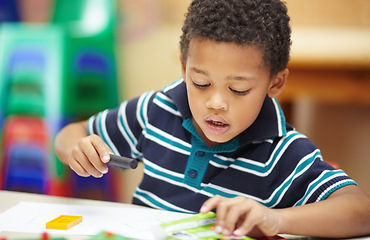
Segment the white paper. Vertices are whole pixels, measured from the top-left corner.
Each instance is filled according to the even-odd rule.
[[[151,229],[152,225],[158,225],[164,222],[172,221],[191,216],[188,214],[145,208],[125,207],[113,207],[60,204],[25,202],[20,203],[1,214],[0,215],[0,231],[20,232],[31,233],[38,233],[47,232],[51,234],[66,235],[95,235],[103,231],[107,231],[129,237],[139,239],[154,239]],[[82,216],[82,222],[75,226],[67,230],[62,230],[46,229],[46,223],[61,215],[73,215]]]

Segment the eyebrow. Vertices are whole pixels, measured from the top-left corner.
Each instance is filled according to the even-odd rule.
[[[236,75],[231,75],[226,78],[228,80],[249,81],[253,81],[256,79],[253,77],[244,76]],[[202,75],[206,76],[208,77],[209,75],[207,71],[202,70],[195,67],[191,67],[191,69],[190,70]]]
[[[227,80],[231,80],[246,81],[254,81],[255,79],[254,77],[250,77],[244,76],[234,75],[236,76],[230,75],[232,76],[228,76],[227,79]]]
[[[195,67],[191,67],[191,69],[190,70],[195,72],[199,74],[206,75],[204,76],[209,76],[208,72],[197,68]]]

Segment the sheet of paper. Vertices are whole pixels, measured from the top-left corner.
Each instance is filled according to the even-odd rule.
[[[151,229],[153,225],[158,225],[162,223],[188,217],[191,215],[187,214],[146,208],[124,207],[112,207],[90,206],[28,202],[20,202],[20,203],[1,214],[0,215],[0,231],[22,232],[29,233],[38,233],[47,232],[51,234],[72,235],[94,235],[102,231],[109,231],[113,233],[120,234],[129,237],[141,239],[154,239]],[[81,223],[67,230],[62,230],[46,229],[46,223],[61,215],[75,215],[84,217]]]

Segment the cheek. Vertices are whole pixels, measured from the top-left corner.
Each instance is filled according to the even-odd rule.
[[[239,110],[239,114],[237,114],[234,118],[238,124],[239,128],[243,131],[249,127],[255,120],[256,119],[256,115],[251,111],[246,108]],[[241,113],[243,114],[240,114]]]
[[[187,88],[187,94],[188,98],[189,106],[193,114],[197,112],[201,105],[200,96],[196,92],[191,90],[192,89]]]
[[[233,114],[234,112],[234,119],[237,119],[237,123],[238,121],[243,127],[247,128],[255,121],[259,114],[263,103],[264,101],[264,97],[263,99],[257,98],[259,99],[255,99],[252,101],[240,101],[236,103],[238,107],[234,109]]]

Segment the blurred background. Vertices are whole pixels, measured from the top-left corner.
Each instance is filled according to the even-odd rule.
[[[146,91],[159,89],[181,77],[178,45],[183,19],[191,0],[0,0],[0,132],[2,139],[0,154],[1,177],[0,182],[3,189],[38,192],[47,194],[130,202],[131,194],[141,177],[142,167],[124,172],[113,169],[101,179],[80,178],[59,163],[54,155],[52,143],[56,133],[67,123],[85,118],[103,109],[116,106],[120,101],[137,96]],[[289,122],[306,135],[321,149],[324,159],[341,168],[355,180],[363,190],[370,194],[370,0],[287,0],[287,4],[292,26],[292,46],[289,81],[286,89],[279,99]]]

